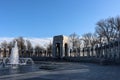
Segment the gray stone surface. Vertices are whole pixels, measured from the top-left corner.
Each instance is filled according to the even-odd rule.
[[[62,62],[50,62],[44,63],[45,62],[38,64],[37,65],[38,68],[45,65],[49,67],[49,66],[54,68],[56,68],[52,70],[50,69],[51,70],[40,69],[40,70],[35,72],[31,72],[20,74],[16,74],[6,75],[0,76],[0,80],[120,80],[120,66],[111,65],[103,66],[98,64],[82,63],[78,63]]]

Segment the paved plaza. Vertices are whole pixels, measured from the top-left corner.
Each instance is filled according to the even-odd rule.
[[[105,65],[105,66],[97,64],[87,63],[79,63],[63,62],[41,62],[38,64],[36,64],[36,67],[40,69],[38,71],[23,73],[14,74],[6,75],[2,75],[0,76],[0,80],[120,80],[120,66],[112,65]],[[45,68],[46,67],[48,68]]]

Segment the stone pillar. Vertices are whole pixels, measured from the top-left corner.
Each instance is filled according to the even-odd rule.
[[[103,51],[102,56],[103,54],[103,58],[105,58],[105,42],[102,46]]]
[[[117,59],[117,43],[118,42],[114,41],[114,45],[115,53],[115,59]]]
[[[118,45],[119,43],[118,50],[118,56],[120,60],[120,40],[118,40]]]
[[[105,42],[104,47],[104,57],[106,60],[107,56],[107,46]]]
[[[95,56],[98,57],[98,45],[96,45],[95,48]]]
[[[3,58],[4,56],[4,48],[1,48],[1,52],[0,57]]]
[[[91,47],[90,50],[90,56],[93,57],[93,47]]]
[[[83,47],[82,50],[83,58],[85,55],[84,54],[85,50]]]
[[[114,56],[115,55],[114,51],[115,53],[113,43],[111,41],[110,45],[111,57],[114,61]]]
[[[90,57],[90,47],[85,48],[87,49],[87,57]]]
[[[3,50],[4,52],[3,48],[0,48],[0,58],[3,58]]]

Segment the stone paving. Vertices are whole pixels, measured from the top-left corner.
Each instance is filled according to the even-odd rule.
[[[78,63],[62,62],[48,62],[44,64],[43,63],[37,64],[37,67],[41,69],[38,71],[25,73],[23,74],[18,74],[4,75],[0,76],[0,80],[120,80],[120,66],[112,65],[107,65],[105,66],[97,64],[85,63]],[[50,67],[54,67],[49,69],[45,68],[46,69],[40,68],[45,66]]]

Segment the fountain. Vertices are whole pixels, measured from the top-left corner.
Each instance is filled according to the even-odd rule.
[[[18,50],[17,41],[15,41],[15,45],[12,49],[10,57],[10,64],[19,64],[19,57]]]
[[[14,46],[11,51],[10,57],[6,57],[1,60],[2,62],[0,63],[4,66],[3,67],[9,66],[9,65],[16,68],[17,67],[20,65],[34,64],[33,60],[30,58],[20,58],[19,56],[18,49],[17,42],[16,40]]]

